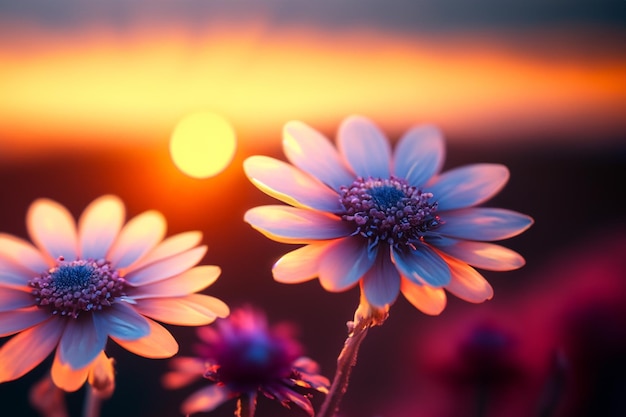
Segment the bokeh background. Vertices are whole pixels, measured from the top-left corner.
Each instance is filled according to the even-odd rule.
[[[509,165],[512,180],[488,205],[505,207],[530,214],[537,222],[528,232],[504,244],[524,255],[528,264],[518,271],[485,274],[495,288],[495,299],[477,306],[450,298],[448,308],[438,317],[425,316],[400,297],[385,325],[369,332],[342,406],[343,417],[580,416],[626,416],[626,220],[623,179],[626,156],[626,1],[569,1],[351,0],[340,1],[251,0],[21,1],[0,0],[0,231],[26,237],[24,217],[29,204],[38,197],[54,198],[78,215],[92,199],[106,193],[118,194],[126,203],[129,215],[156,208],[168,218],[169,234],[200,229],[209,248],[205,263],[222,266],[222,277],[206,291],[234,307],[248,302],[265,310],[272,322],[288,320],[297,324],[308,355],[320,362],[323,373],[332,378],[348,322],[358,303],[358,289],[338,294],[325,293],[317,281],[291,286],[274,283],[269,268],[289,247],[267,240],[243,222],[243,213],[252,206],[274,202],[247,182],[240,165],[247,156],[260,153],[281,158],[281,128],[286,121],[300,119],[333,138],[340,121],[349,114],[363,114],[379,124],[394,143],[412,124],[437,123],[449,142],[446,169],[474,162],[494,162]],[[197,110],[215,112],[231,122],[239,141],[232,164],[214,178],[196,179],[184,175],[171,163],[168,141],[179,118]],[[166,392],[159,384],[168,362],[139,358],[112,345],[109,352],[117,359],[118,385],[115,396],[104,404],[102,417],[177,417],[179,404],[194,388]],[[22,379],[0,385],[1,416],[37,416],[28,403],[28,388],[44,374],[49,360]],[[195,338],[192,328],[169,327],[181,343],[181,354],[190,354]],[[261,400],[258,417],[304,415]],[[82,392],[67,396],[71,414],[79,416]],[[231,401],[209,415],[231,416],[235,407]]]

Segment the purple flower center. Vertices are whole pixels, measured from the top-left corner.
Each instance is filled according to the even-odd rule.
[[[51,313],[74,318],[78,317],[81,312],[98,311],[110,306],[116,297],[124,295],[127,283],[111,265],[106,260],[77,260],[66,263],[61,256],[57,265],[39,276],[32,278],[27,284],[32,288],[31,292],[36,299],[37,305],[42,308],[47,308]]]
[[[436,215],[437,203],[431,201],[433,195],[408,184],[405,180],[393,177],[389,179],[371,178],[366,179],[359,177],[348,187],[341,187],[340,201],[345,209],[340,215],[343,220],[354,223],[355,228],[354,235],[360,235],[368,239],[371,246],[384,242],[395,247],[410,246],[415,242],[423,238],[426,233],[438,227],[441,223],[440,217]]]

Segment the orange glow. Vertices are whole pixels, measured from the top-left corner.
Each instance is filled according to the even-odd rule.
[[[477,137],[498,127],[521,131],[518,136],[527,136],[523,129],[546,125],[574,133],[582,125],[601,128],[625,124],[620,114],[626,103],[626,59],[617,57],[596,60],[563,58],[544,59],[550,52],[526,53],[468,38],[462,42],[422,41],[374,32],[328,33],[298,28],[272,30],[251,22],[244,26],[212,27],[208,33],[191,35],[183,30],[145,29],[120,36],[95,29],[66,38],[24,29],[24,37],[45,38],[46,42],[27,45],[0,43],[0,154],[8,155],[36,149],[44,153],[59,147],[93,146],[98,141],[108,146],[112,142],[127,143],[129,137],[148,145],[166,137],[177,120],[193,108],[211,108],[228,117],[238,129],[240,142],[259,144],[266,137],[277,143],[283,123],[297,118],[319,128],[331,127],[348,114],[359,113],[374,118],[386,131],[403,130],[417,122],[433,122],[449,131],[461,131]]]
[[[216,114],[209,112],[197,112],[184,117],[176,126],[170,140],[170,153],[174,163],[183,173],[195,178],[206,178],[214,176],[223,171],[232,161],[236,147],[236,137],[232,126],[223,118]]]

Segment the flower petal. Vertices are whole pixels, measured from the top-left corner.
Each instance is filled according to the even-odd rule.
[[[372,267],[363,275],[362,285],[363,291],[368,302],[374,306],[381,307],[392,304],[398,296],[400,288],[400,276],[396,268],[390,258],[389,250],[386,248],[378,251],[377,257]]]
[[[19,333],[6,342],[0,349],[0,383],[17,379],[31,370],[40,363],[50,354],[57,344],[65,326],[66,322],[52,317],[51,319]]]
[[[326,242],[317,242],[302,247],[283,255],[274,265],[272,270],[274,279],[279,282],[288,284],[301,283],[312,279],[318,276],[320,258],[328,243]]]
[[[51,317],[49,313],[38,307],[32,307],[30,308],[10,311],[0,312],[0,337],[7,336],[24,330],[40,323]]]
[[[0,287],[0,312],[4,312],[26,307],[34,306],[36,303],[35,297],[29,292],[17,289],[10,288]]]
[[[283,150],[288,160],[294,165],[303,171],[308,173],[318,179],[323,183],[337,190],[342,186],[351,184],[356,177],[345,166],[333,144],[324,136],[304,123],[297,121],[291,121],[286,124],[283,130]]]
[[[93,312],[93,323],[98,334],[108,335],[117,339],[126,340],[135,340],[147,336],[150,330],[147,319],[135,311],[133,307],[124,302],[115,302],[107,311]]]
[[[187,415],[199,412],[208,412],[213,410],[229,399],[235,398],[238,394],[229,390],[226,386],[214,384],[215,385],[210,385],[195,392],[182,403],[181,410],[182,413]]]
[[[95,200],[85,209],[78,222],[79,243],[81,250],[81,257],[84,259],[90,258],[95,260],[104,258],[119,232],[124,222],[125,216],[125,210],[123,202],[117,197],[112,195],[105,195]]]
[[[229,313],[229,309],[227,305],[217,298],[201,294],[191,294],[185,297],[167,298],[157,298],[140,300],[135,307],[137,311],[144,315],[165,323],[179,325],[192,326],[196,326],[208,324],[212,322],[218,317],[226,317]]]
[[[175,370],[165,373],[161,380],[163,386],[167,389],[178,389],[188,385],[198,379],[202,378],[207,368],[204,360],[200,358],[190,357],[176,357],[169,361],[170,366]]]
[[[443,224],[437,229],[437,233],[456,238],[463,239],[483,241],[489,241],[507,239],[517,235],[528,229],[533,223],[533,219],[526,215],[509,210],[497,208],[483,208],[481,207],[456,210],[447,212],[442,216]]]
[[[215,282],[221,273],[221,269],[217,266],[209,265],[204,265],[193,268],[173,277],[153,283],[141,286],[137,288],[132,288],[128,291],[128,295],[133,299],[137,300],[145,298],[170,297],[176,297],[183,296],[201,291]]]
[[[509,178],[509,172],[507,166],[496,164],[473,164],[448,171],[436,177],[425,187],[424,191],[433,193],[434,200],[438,202],[438,210],[441,211],[468,207],[477,205],[489,199],[499,192],[507,182]]]
[[[32,203],[28,210],[26,219],[27,227],[29,234],[36,245],[47,253],[51,260],[56,260],[59,256],[63,256],[66,260],[75,260],[78,255],[78,242],[75,222],[71,214],[65,207],[54,201],[47,199],[38,199]]]
[[[422,125],[410,129],[399,141],[394,151],[394,172],[397,177],[405,179],[413,186],[422,187],[430,178],[439,173],[443,165],[445,156],[445,146],[443,136],[440,130],[433,126],[429,125]]]
[[[83,368],[92,362],[104,348],[106,343],[107,337],[106,333],[97,331],[93,318],[94,314],[87,314],[75,320],[68,320],[59,344],[59,357],[61,361],[76,370]]]
[[[279,205],[253,207],[245,213],[244,220],[254,228],[273,240],[284,243],[308,243],[315,240],[323,240],[346,236],[352,233],[351,226],[337,217],[321,212]]]
[[[310,176],[288,164],[276,159],[264,156],[251,156],[244,161],[244,169],[247,176],[252,183],[263,192],[281,201],[296,207],[306,207],[329,212],[337,212],[342,209],[337,192]]]
[[[4,259],[0,258],[0,286],[5,287],[22,290],[23,291],[29,291],[32,289],[27,285],[29,280],[38,274],[33,273],[9,259]]]
[[[446,289],[457,297],[469,302],[476,303],[481,303],[493,297],[493,290],[491,286],[483,276],[474,269],[465,263],[440,253],[450,268],[452,278]]]
[[[423,244],[417,244],[415,250],[408,250],[408,251],[393,249],[392,254],[392,259],[401,274],[416,283],[429,285],[433,287],[441,287],[447,285],[450,281],[451,277],[449,268],[443,259],[432,249],[428,246]]]
[[[439,315],[445,308],[447,300],[446,298],[445,291],[441,288],[434,288],[427,285],[421,285],[413,282],[406,278],[402,278],[401,283],[401,292],[410,303],[424,313],[430,315]]]
[[[444,253],[478,268],[495,271],[507,271],[521,268],[525,263],[524,258],[516,252],[502,246],[484,242],[464,241],[455,241],[451,240],[455,243],[443,245],[436,245],[436,247]]]
[[[389,178],[390,174],[391,148],[387,139],[380,129],[367,118],[360,116],[350,116],[344,120],[340,126],[337,139],[339,151],[349,165],[358,176],[365,178],[371,177],[376,178]]]
[[[35,274],[41,273],[49,268],[51,264],[42,255],[40,251],[27,241],[21,239],[11,235],[0,233],[0,260],[9,260],[21,267]]]
[[[376,257],[376,250],[368,250],[367,240],[353,237],[338,239],[328,244],[320,259],[319,278],[322,287],[328,291],[337,292],[345,291],[355,285],[372,266]]]
[[[164,237],[166,230],[166,221],[162,214],[156,211],[151,210],[143,213],[133,218],[124,226],[107,254],[107,258],[116,269],[125,268],[130,266],[158,244]]]
[[[60,358],[60,350],[57,350],[51,369],[51,376],[53,381],[56,386],[68,392],[74,392],[83,386],[87,379],[91,364],[77,370],[73,369],[70,365],[62,362]],[[101,352],[100,354],[105,354]]]
[[[198,245],[202,239],[202,232],[198,231],[191,231],[177,234],[169,237],[160,242],[157,246],[136,262],[132,264],[133,265],[125,270],[129,273],[144,266],[187,251]]]
[[[137,269],[133,269],[126,277],[127,281],[134,286],[140,286],[160,281],[169,278],[174,277],[191,268],[202,260],[207,251],[207,246],[199,246],[185,252],[157,261]]]
[[[179,346],[175,339],[168,330],[154,321],[146,318],[149,328],[149,335],[135,340],[125,340],[117,338],[113,336],[110,338],[125,349],[140,356],[153,359],[160,359],[172,357],[178,352]]]

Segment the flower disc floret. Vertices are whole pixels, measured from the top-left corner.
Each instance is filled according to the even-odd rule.
[[[39,307],[48,309],[51,313],[76,319],[83,312],[99,311],[110,306],[115,298],[125,295],[127,283],[111,265],[107,260],[80,260],[65,262],[63,258],[59,258],[59,264],[39,276],[32,278],[28,283]]]

